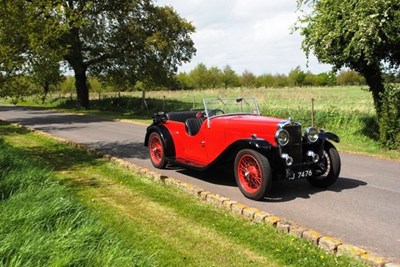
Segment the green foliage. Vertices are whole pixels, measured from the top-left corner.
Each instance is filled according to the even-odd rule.
[[[400,20],[399,5],[398,1],[372,0],[352,0],[348,1],[322,0],[311,1],[309,0],[298,0],[299,5],[309,3],[313,9],[299,21],[304,24],[300,26],[300,33],[304,36],[303,47],[307,53],[313,52],[321,62],[333,64],[338,68],[345,66],[353,68],[358,68],[365,64],[371,65],[382,59],[397,65],[399,63],[398,52],[398,45],[400,41],[400,34],[398,30]]]
[[[321,73],[316,75],[309,72],[308,72],[305,74],[304,83],[305,86],[331,86],[336,85],[336,78],[334,75],[326,73]]]
[[[13,71],[19,73],[30,67],[27,63],[30,58],[37,59],[42,62],[46,60],[66,60],[74,72],[78,100],[83,107],[89,107],[87,80],[87,73],[100,78],[111,84],[120,86],[124,85],[133,87],[138,80],[149,81],[158,84],[167,83],[171,79],[179,64],[189,61],[195,52],[194,44],[189,35],[196,30],[192,24],[179,16],[170,6],[156,6],[152,0],[140,0],[136,1],[122,0],[115,0],[103,1],[98,0],[84,1],[77,0],[65,1],[50,1],[42,0],[32,1],[20,0],[6,1],[0,7],[0,56],[5,58],[4,63],[0,61],[0,71]]]
[[[208,71],[206,66],[202,63],[200,63],[191,71],[189,75],[190,75],[194,86],[197,88],[202,89],[206,88],[206,87],[208,84],[207,77],[208,79]]]
[[[356,72],[351,70],[346,70],[348,71],[341,71],[337,76],[337,85],[345,86],[354,85],[365,85],[365,79]]]
[[[221,79],[225,89],[226,89],[229,87],[235,87],[239,86],[239,78],[235,71],[234,71],[230,65],[226,65],[223,69],[222,71],[222,75]]]
[[[0,84],[0,97],[10,98],[12,104],[16,104],[25,97],[33,95],[39,93],[39,92],[32,82],[32,81],[29,77],[21,75],[12,75],[14,76],[9,76],[3,80]]]
[[[194,87],[193,85],[194,83],[192,79],[191,75],[185,72],[179,72],[181,73],[177,74],[176,79],[178,84],[178,88],[181,89],[193,89]]]
[[[140,249],[136,249],[121,243],[116,232],[109,229],[99,222],[96,216],[75,199],[65,187],[54,181],[51,172],[41,164],[29,157],[29,153],[13,148],[1,140],[0,145],[0,195],[0,257],[2,266],[111,266],[150,265],[150,259],[141,255]]]
[[[382,99],[383,103],[382,108],[381,115],[379,119],[379,126],[380,134],[379,138],[381,143],[387,148],[392,149],[400,149],[400,87],[398,86],[386,85],[385,91],[382,95]]]
[[[290,86],[302,86],[304,83],[306,76],[306,75],[300,68],[300,66],[297,66],[297,67],[291,70],[288,75],[288,81]]]
[[[222,72],[218,67],[207,68],[205,64],[201,63],[188,73],[184,72],[179,73],[176,77],[177,85],[170,89],[201,89],[210,88],[214,89],[219,88],[235,87],[256,88],[264,87],[267,88],[280,88],[290,86],[296,86],[300,87],[305,86],[323,86],[346,85],[361,85],[365,84],[365,79],[355,72],[350,70],[341,72],[336,76],[334,72],[314,74],[308,71],[306,72],[302,70],[299,66],[291,70],[288,75],[282,74],[262,74],[257,76],[250,71],[246,70],[240,75],[237,75],[236,73],[228,64]]]
[[[247,70],[245,70],[240,77],[240,82],[241,86],[248,88],[250,88],[255,87],[256,81],[256,76],[251,72]]]
[[[215,89],[221,82],[222,78],[222,74],[221,70],[217,67],[213,66],[208,71],[208,80],[211,86],[211,88]]]
[[[400,65],[400,6],[398,1],[374,0],[351,0],[347,1],[325,0],[297,0],[300,9],[304,4],[312,8],[312,12],[304,12],[296,27],[304,38],[302,46],[307,55],[313,53],[321,62],[334,65],[336,69],[347,67],[358,72],[364,77],[372,92],[375,106],[378,116],[380,116],[382,102],[381,95],[384,91],[382,72],[386,64],[395,67]]]
[[[48,57],[43,59],[36,58],[31,60],[32,67],[31,74],[32,79],[34,83],[42,88],[43,92],[42,102],[44,103],[47,96],[51,88],[57,87],[65,78],[60,71],[60,63],[56,59],[52,59]]]

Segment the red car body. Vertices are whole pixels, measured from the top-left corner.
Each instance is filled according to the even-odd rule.
[[[259,114],[257,104],[243,113],[243,103],[253,103],[251,99],[211,99],[223,103],[222,107],[230,108],[227,102],[232,100],[236,109],[240,104],[240,112],[224,112],[220,108],[212,109],[204,102],[205,110],[159,113],[154,116],[152,125],[148,127],[144,144],[149,147],[149,155],[154,166],[158,168],[164,168],[170,163],[177,164],[187,167],[202,170],[223,162],[234,162],[233,166],[237,183],[242,192],[248,197],[254,199],[261,199],[269,190],[273,179],[293,179],[305,177],[314,185],[324,187],[331,185],[337,180],[340,170],[340,159],[336,150],[328,139],[338,142],[339,138],[335,135],[322,130],[317,132],[313,127],[307,128],[304,135],[300,124],[290,119],[286,120],[272,117],[263,116]]]

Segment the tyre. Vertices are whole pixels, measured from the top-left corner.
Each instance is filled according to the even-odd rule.
[[[149,139],[148,145],[149,151],[150,159],[154,167],[158,168],[159,169],[165,168],[167,164],[165,157],[165,151],[164,144],[161,137],[159,133],[155,132],[154,132],[150,134]]]
[[[307,178],[309,182],[313,185],[317,187],[324,188],[328,187],[334,184],[337,180],[339,176],[341,168],[341,164],[340,157],[335,147],[329,142],[325,142],[323,156],[321,160],[326,170],[323,174],[319,176],[311,177]]]
[[[256,151],[251,149],[242,149],[236,156],[234,164],[234,171],[237,184],[242,193],[248,198],[258,200],[262,199],[269,190],[270,190],[272,181],[272,174],[269,162],[267,158],[263,155]]]

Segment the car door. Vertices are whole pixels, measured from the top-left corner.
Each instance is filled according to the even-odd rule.
[[[200,128],[196,134],[190,134],[186,126],[186,131],[184,135],[184,147],[183,151],[185,159],[190,162],[190,165],[195,165],[198,167],[203,167],[208,164],[208,158],[205,138],[204,131],[207,130],[207,125],[206,121],[202,121]]]

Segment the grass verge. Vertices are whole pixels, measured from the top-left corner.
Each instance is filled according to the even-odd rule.
[[[0,130],[2,155],[0,159],[2,173],[1,188],[3,195],[0,205],[3,223],[0,233],[0,255],[5,265],[65,265],[70,263],[78,265],[95,265],[212,266],[360,266],[364,264],[349,257],[337,257],[315,247],[306,241],[284,234],[265,224],[256,224],[199,201],[186,193],[175,188],[154,183],[111,162],[39,135],[1,123]]]
[[[14,147],[0,138],[0,226],[0,266],[126,266],[135,265],[152,266],[151,256],[141,253],[141,250],[121,242],[115,230],[98,220],[97,216],[74,197],[68,188],[58,183],[48,166],[43,165],[29,155],[25,149]],[[2,136],[5,133],[2,128]]]

